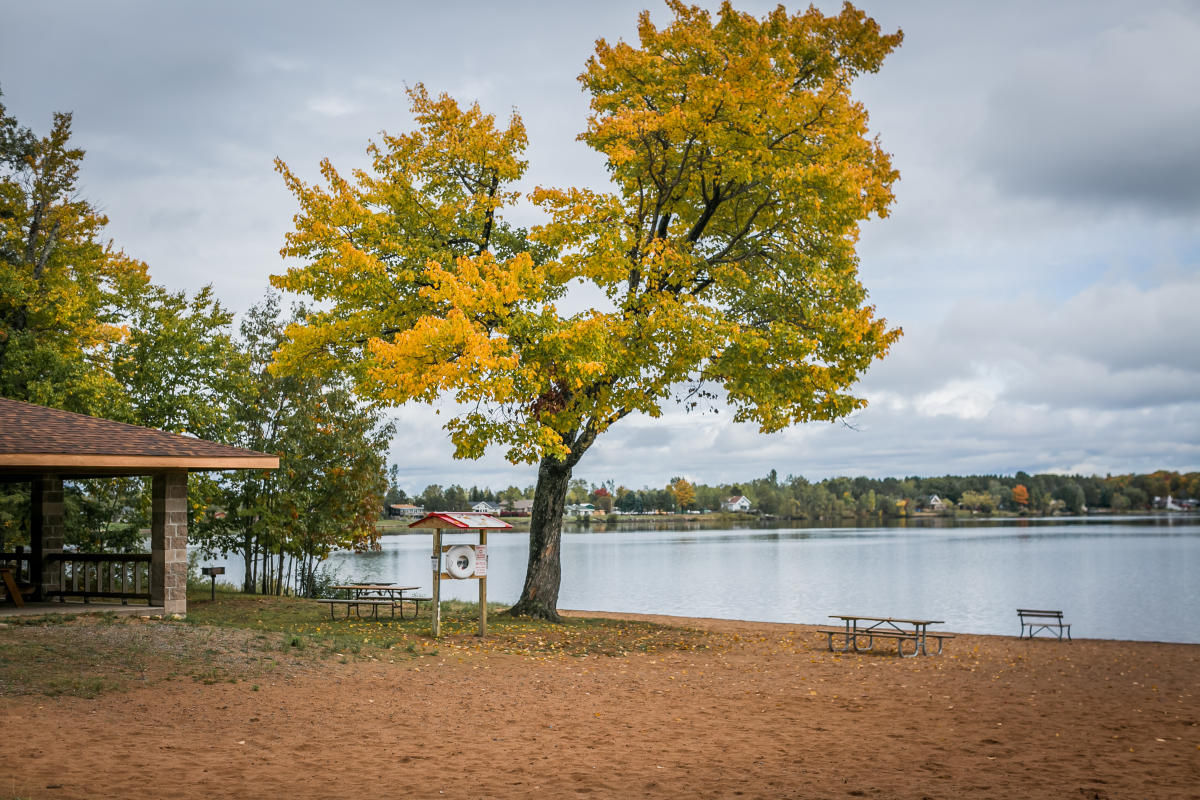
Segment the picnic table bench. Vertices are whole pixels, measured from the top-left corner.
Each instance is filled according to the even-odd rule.
[[[817,631],[826,635],[829,651],[846,652],[850,650],[860,652],[873,650],[876,639],[895,640],[897,647],[897,655],[901,657],[913,657],[919,655],[928,655],[927,644],[931,638],[937,641],[936,655],[942,652],[944,639],[954,638],[953,634],[927,631],[930,624],[942,624],[941,620],[910,619],[886,617],[871,617],[859,615],[830,615],[831,618],[843,620],[843,627],[822,628]],[[842,647],[834,648],[834,637],[842,637]],[[905,653],[905,644],[912,645],[912,653]]]
[[[362,608],[370,609],[370,618],[379,619],[379,609],[382,607],[390,609],[392,619],[396,619],[396,609],[400,608],[400,618],[404,619],[403,602],[412,602],[414,606],[414,619],[419,612],[419,603],[430,601],[431,597],[421,596],[404,597],[404,592],[418,590],[417,586],[397,586],[393,584],[371,583],[361,583],[331,587],[336,590],[344,590],[350,592],[350,598],[318,598],[317,602],[326,604],[330,607],[331,620],[336,618],[334,610],[337,605],[345,608],[345,617],[349,619],[352,608],[356,617],[363,618]]]
[[[1063,623],[1063,612],[1059,610],[1031,609],[1017,609],[1021,626],[1020,638],[1032,638],[1041,631],[1057,631],[1057,638],[1061,641],[1065,630],[1067,640],[1071,642],[1070,623]]]
[[[331,619],[335,619],[334,607],[340,605],[345,607],[346,611],[345,615],[348,619],[352,608],[356,616],[362,619],[361,607],[371,608],[371,617],[378,620],[378,611],[381,606],[388,607],[391,611],[391,617],[395,619],[395,602],[391,600],[359,598],[353,599],[327,598],[318,598],[316,602],[329,605],[331,615]]]

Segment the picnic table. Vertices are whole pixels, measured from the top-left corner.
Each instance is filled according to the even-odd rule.
[[[331,619],[335,618],[334,607],[338,605],[344,606],[348,619],[352,608],[357,617],[362,618],[361,607],[371,608],[371,617],[378,619],[378,611],[381,606],[390,608],[393,620],[396,615],[396,608],[400,608],[400,618],[403,619],[403,604],[406,600],[414,603],[414,617],[416,616],[420,601],[430,599],[425,597],[404,597],[404,592],[417,590],[418,586],[400,586],[390,583],[359,583],[333,586],[334,590],[347,590],[350,594],[350,599],[330,598],[319,598],[318,602],[326,604],[330,607]]]
[[[932,638],[937,640],[937,654],[942,653],[943,639],[954,638],[952,634],[936,632],[930,634],[927,626],[944,623],[941,620],[896,618],[841,614],[828,616],[843,621],[843,626],[819,629],[826,634],[829,650],[834,651],[834,636],[842,637],[844,643],[836,651],[843,652],[853,649],[856,653],[873,649],[876,639],[895,639],[897,646],[897,654],[902,657],[912,657],[918,655],[929,655],[926,648],[928,639]],[[912,645],[912,653],[905,654],[905,643]]]

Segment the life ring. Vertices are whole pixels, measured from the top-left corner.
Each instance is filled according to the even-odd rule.
[[[475,571],[476,555],[474,547],[467,545],[457,545],[450,548],[445,554],[446,572],[454,579],[464,579],[472,577]]]

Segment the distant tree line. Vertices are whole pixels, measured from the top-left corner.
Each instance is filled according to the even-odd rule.
[[[1200,500],[1200,473],[1183,473],[1161,470],[1152,473],[1098,476],[1017,473],[1011,476],[989,475],[890,478],[836,477],[814,482],[793,475],[781,480],[774,469],[767,476],[739,483],[706,485],[675,477],[661,488],[630,489],[611,480],[597,485],[574,479],[567,499],[573,503],[591,502],[598,511],[628,513],[718,511],[729,497],[744,496],[750,501],[753,513],[808,520],[830,520],[866,516],[892,518],[922,511],[957,510],[984,513],[1005,512],[1023,514],[1080,513],[1086,510],[1126,511],[1151,509],[1156,498],[1171,497],[1178,501]],[[488,488],[432,485],[410,499],[396,486],[394,467],[388,497],[390,502],[414,502],[428,510],[463,511],[482,500],[502,505],[532,497],[534,487],[511,487],[498,492]],[[935,496],[942,504],[932,505]]]

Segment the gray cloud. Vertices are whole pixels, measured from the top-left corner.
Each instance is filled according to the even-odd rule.
[[[1195,77],[1200,71],[1200,15],[1195,7],[1178,6],[1131,12],[1128,18],[1088,36],[1061,40],[1024,54],[992,90],[980,132],[979,145],[984,166],[1001,186],[1016,191],[1076,204],[1106,208],[1134,208],[1150,213],[1189,213],[1200,207],[1200,102]]]

